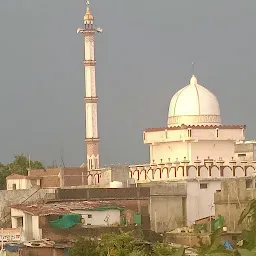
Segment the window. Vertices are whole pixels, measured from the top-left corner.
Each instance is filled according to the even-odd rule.
[[[239,152],[238,157],[246,157],[246,154],[244,153],[240,153]]]
[[[23,227],[23,217],[17,217],[17,228],[22,227]]]
[[[88,218],[92,218],[92,215],[90,214],[88,214]]]
[[[188,130],[188,137],[191,137],[192,136],[192,132],[190,128]]]
[[[16,190],[16,184],[12,184],[12,189],[15,190]]]
[[[201,183],[200,185],[200,189],[207,189],[208,188],[208,184],[206,183]]]
[[[248,189],[249,188],[253,188],[253,183],[252,179],[247,179],[246,182],[246,188]]]
[[[216,137],[219,137],[219,129],[217,127],[216,132]]]

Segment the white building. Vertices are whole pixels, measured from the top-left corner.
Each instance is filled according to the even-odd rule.
[[[256,142],[255,140],[253,141],[244,141],[237,143],[236,142],[235,149],[235,159],[238,161],[255,161],[256,159]]]
[[[146,129],[143,134],[143,139],[145,144],[149,144],[150,152],[150,164],[130,166],[130,178],[134,179],[137,183],[141,183],[158,181],[169,182],[185,182],[187,187],[186,208],[186,214],[187,224],[191,225],[195,220],[214,215],[215,214],[214,203],[214,193],[221,188],[221,183],[224,179],[250,176],[254,175],[256,164],[255,166],[254,156],[256,149],[253,143],[245,142],[245,125],[222,125],[219,104],[217,99],[214,94],[202,86],[198,84],[196,77],[193,75],[190,80],[190,84],[178,91],[171,99],[169,110],[167,127]],[[90,177],[89,184],[96,183],[103,184],[104,175],[99,171],[90,172]]]
[[[225,161],[229,161],[234,155],[235,147],[235,143],[245,139],[244,135],[245,125],[222,125],[221,120],[219,104],[217,98],[209,90],[198,84],[195,76],[191,77],[190,84],[178,91],[171,100],[169,109],[168,120],[168,126],[164,128],[153,128],[145,130],[143,135],[144,143],[149,144],[150,148],[150,163],[167,163],[184,160],[184,158],[193,163],[198,157],[202,160],[209,158],[217,160],[221,157]]]
[[[59,219],[56,216],[68,215],[69,214],[77,214],[81,215],[81,224],[84,228],[88,227],[119,226],[121,219],[121,212],[124,208],[114,205],[109,202],[75,201],[77,202],[67,202],[55,203],[41,204],[25,205],[23,204],[11,206],[11,214],[12,228],[16,229],[19,228],[21,229],[22,236],[24,240],[40,240],[44,238],[43,233],[43,229],[47,229],[50,225],[50,221],[54,220],[51,216],[55,216],[55,217],[55,219]]]
[[[7,190],[15,190],[26,189],[30,189],[34,187],[40,187],[41,182],[41,178],[39,177],[28,176],[16,174],[11,174],[6,178],[6,182]]]

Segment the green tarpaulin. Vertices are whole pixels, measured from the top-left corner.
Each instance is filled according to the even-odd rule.
[[[123,207],[115,206],[99,206],[101,207],[96,207],[89,210],[92,211],[102,211],[111,210],[111,209],[123,211],[124,209]]]
[[[219,215],[217,219],[215,220],[214,225],[214,230],[216,230],[223,227],[224,225],[224,217],[220,215]]]
[[[50,221],[51,226],[55,228],[61,228],[65,229],[66,228],[70,228],[74,226],[79,223],[81,223],[81,215],[77,214],[71,214],[67,215],[62,215],[60,219],[52,221]]]
[[[141,225],[142,223],[142,215],[137,213],[134,215],[134,224]]]

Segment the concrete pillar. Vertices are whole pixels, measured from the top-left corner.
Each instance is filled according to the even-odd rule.
[[[64,180],[64,168],[60,168],[59,178],[60,180],[60,188],[64,188],[65,185]]]

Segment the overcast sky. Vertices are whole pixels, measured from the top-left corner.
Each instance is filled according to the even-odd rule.
[[[219,99],[223,123],[228,124],[247,124],[247,138],[251,139],[256,137],[255,95],[256,91],[256,65],[255,0],[216,0],[212,1],[198,0],[189,1],[181,0],[128,0],[90,0],[96,24],[104,28],[104,33],[97,36],[96,46],[97,72],[97,91],[99,98],[99,123],[101,164],[128,163],[145,163],[149,160],[148,145],[143,145],[142,133],[145,128],[166,126],[169,103],[172,96],[177,90],[187,85],[191,75],[191,62],[195,61],[195,71],[199,83],[210,89]],[[0,31],[1,35],[0,52],[0,114],[1,118],[0,141],[0,160],[5,163],[12,160],[14,154],[23,153],[50,165],[54,160],[59,163],[62,155],[66,165],[80,165],[85,160],[84,137],[84,104],[83,39],[76,33],[76,29],[82,26],[86,0],[0,0]]]

